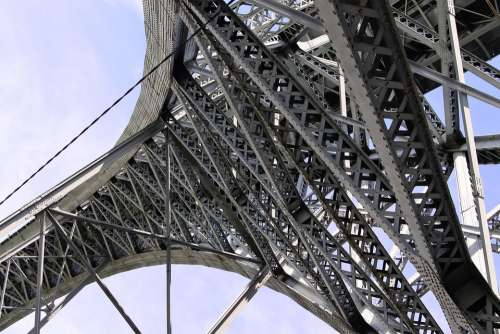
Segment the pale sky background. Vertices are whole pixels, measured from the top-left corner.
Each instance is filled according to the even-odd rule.
[[[4,196],[45,161],[141,76],[145,45],[142,11],[138,0],[55,0],[47,1],[27,0],[23,1],[0,1],[0,125],[0,156],[4,157],[0,169],[0,197]],[[197,266],[174,266],[172,285],[172,321],[174,333],[204,333],[249,281],[235,274]],[[21,191],[0,207],[0,218],[4,217],[111,148],[127,123],[138,95],[136,91],[125,100]],[[229,333],[334,333],[327,325],[284,296],[263,287],[231,325]],[[165,313],[165,266],[157,266],[121,274],[104,280],[143,333],[164,333]],[[129,328],[98,287],[94,284],[87,287],[41,331],[46,333],[129,333]],[[500,115],[497,110],[477,101],[470,100],[477,135],[499,133]],[[483,166],[481,170],[484,182],[488,211],[500,201],[500,192],[497,175],[499,170],[497,166]],[[26,333],[33,325],[33,316],[29,316],[3,332],[7,334]],[[467,75],[467,82],[493,95],[499,92],[471,75]],[[438,90],[428,95],[437,110],[442,110],[442,98]],[[428,296],[430,306],[439,323],[444,321]],[[499,256],[495,255],[498,276],[500,265]],[[500,61],[498,57],[494,63],[498,68]],[[451,181],[454,196],[454,177]]]

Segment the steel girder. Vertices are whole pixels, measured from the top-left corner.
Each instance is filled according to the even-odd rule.
[[[271,276],[271,272],[267,268],[263,268],[255,277],[245,288],[241,294],[238,297],[222,315],[214,325],[209,329],[208,334],[220,334],[224,333],[228,326],[231,320],[241,309],[241,308],[251,300],[261,286],[264,285]]]
[[[298,20],[299,24],[290,19],[288,25],[275,35],[274,39],[282,40],[280,47],[287,46],[296,42],[298,38],[310,28],[320,31],[324,30],[317,18],[317,11],[313,5],[313,0],[290,2],[290,8],[284,6],[273,0],[254,0],[253,2],[259,5],[254,12],[258,12],[268,8],[281,14],[282,21],[287,17]],[[308,84],[316,87],[319,77],[323,76],[334,85],[338,85],[338,64],[335,69],[329,64],[321,63],[336,60],[335,51],[328,42],[328,37],[324,35],[314,39],[317,40],[322,39],[320,43],[298,42],[299,48],[288,54],[298,67],[304,68],[296,63],[298,61],[312,69],[310,77],[305,76]],[[444,95],[451,97],[444,100],[449,107],[446,116],[449,120],[447,125],[455,124],[448,130],[449,134],[446,138],[446,129],[423,96],[421,97],[423,106],[431,124],[431,131],[435,140],[442,145],[443,153],[452,146],[459,144],[462,136],[457,128],[458,106],[456,96],[458,95],[454,91]],[[405,40],[406,34],[413,37],[415,41],[428,46],[444,59],[451,58],[449,47],[443,48],[440,44],[440,37],[433,29],[399,10],[392,7],[394,19],[398,27],[403,33],[402,39]],[[465,68],[482,78],[495,87],[499,87],[500,74],[499,70],[465,49],[463,47],[460,51]],[[316,54],[326,54],[328,59],[308,56],[297,57],[296,53],[304,53],[299,47],[304,47]],[[319,87],[313,88],[314,93],[323,95],[321,100],[325,100],[325,94],[329,89],[327,85],[323,84]],[[448,176],[453,166],[447,162],[452,160],[449,154],[443,154],[443,162],[446,166]],[[417,71],[417,63],[412,63],[412,70],[422,75],[424,67],[419,66]],[[429,74],[432,70],[425,68],[425,77],[436,77]],[[447,80],[440,84],[455,82],[445,76],[441,76]],[[259,30],[254,29],[257,35],[262,39]],[[249,15],[239,15],[248,20]],[[328,50],[319,52],[319,48]],[[445,35],[441,40],[447,39]],[[498,102],[493,97],[494,103]],[[489,97],[487,101],[493,101]],[[488,161],[483,159],[481,163]],[[307,7],[307,14],[304,12]],[[298,72],[303,73],[302,69]],[[473,93],[471,88],[471,92],[465,94]]]
[[[258,177],[251,183],[255,184],[254,190],[247,187],[251,192],[248,197],[254,197],[260,201],[253,203],[260,205],[260,212],[267,212],[271,216],[267,219],[273,219],[273,215],[277,222],[274,228],[281,232],[284,240],[289,240],[293,241],[287,245],[283,252],[287,254],[295,253],[299,255],[304,251],[312,255],[312,262],[306,263],[309,266],[313,265],[313,268],[319,268],[323,271],[322,280],[329,286],[338,287],[345,278],[342,277],[342,271],[350,274],[348,270],[341,270],[341,263],[346,265],[350,262],[345,250],[340,249],[339,245],[331,244],[331,240],[326,240],[327,244],[323,252],[330,255],[334,260],[328,258],[324,259],[325,254],[318,254],[318,243],[310,245],[307,239],[303,236],[301,228],[297,226],[297,222],[300,218],[301,225],[307,229],[309,219],[311,219],[305,211],[299,212],[300,206],[292,209],[288,208],[281,203],[277,204],[271,192],[258,191],[260,181]],[[347,303],[345,296],[350,293],[344,289],[341,294],[342,300],[338,300],[339,295],[335,294],[337,304],[342,308],[352,324],[358,324],[358,330],[367,330],[360,326],[360,318],[358,314],[353,318],[354,311],[352,302]],[[367,282],[362,273],[359,272],[354,275],[349,275],[356,284],[354,278]],[[379,292],[372,292],[368,281],[366,289],[370,295],[378,300],[381,296],[376,294]],[[338,268],[340,277],[336,277],[335,271],[332,272],[330,267],[336,265]],[[325,237],[321,234],[314,237],[325,242]],[[382,305],[378,306],[387,313],[386,306]],[[238,179],[242,184],[242,176],[237,174]],[[202,138],[205,138],[211,134],[205,132]],[[231,155],[234,151],[231,149],[226,151]],[[275,244],[279,247],[281,242],[278,240]],[[248,175],[252,178],[252,173]],[[297,252],[292,250],[297,248]],[[330,291],[334,290],[330,287]],[[338,252],[343,253],[339,255]]]
[[[488,212],[487,217],[489,231],[490,231],[492,251],[496,253],[500,253],[500,205],[498,205]],[[462,224],[462,229],[466,238],[477,239],[480,234],[480,232],[477,226],[473,226],[467,225]]]
[[[58,221],[52,214],[50,210],[46,210],[43,215],[43,221],[41,225],[41,236],[39,239],[39,253],[37,279],[36,305],[35,318],[35,333],[39,334],[41,329],[41,296],[43,285],[42,283],[44,270],[43,266],[45,233],[45,222],[49,220],[55,228],[57,237],[63,239],[76,257],[80,260],[87,272],[91,274],[92,278],[103,291],[106,296],[112,303],[127,323],[134,333],[138,334],[142,333],[140,331],[133,321],[116,299],[109,289],[103,282],[95,270],[87,255],[83,253],[81,249],[75,243],[71,237],[67,233]]]
[[[500,205],[497,205],[496,207],[489,212],[487,218],[492,237],[494,238],[492,242],[492,247],[495,252],[500,253]]]
[[[346,145],[351,144],[353,148],[353,152],[355,152],[357,150],[359,153],[360,149],[356,147],[357,146],[353,144],[348,142],[349,143],[343,145]],[[341,139],[350,140],[346,137],[348,136],[343,135],[342,131],[338,130],[338,128],[337,127],[337,131],[343,138]],[[369,165],[369,167],[371,167],[376,171],[377,171],[377,167],[373,168],[373,164]],[[363,156],[361,157],[367,159],[364,161],[369,161],[364,154],[360,154]],[[325,118],[325,122],[329,122],[329,120],[326,116]],[[353,156],[348,159],[350,160],[354,159],[354,154]],[[318,132],[321,134],[325,131],[322,130]],[[381,176],[383,174],[379,172],[378,172]],[[293,129],[289,130],[287,131],[293,131]],[[340,157],[340,159],[345,159],[341,157]],[[342,146],[341,144],[340,146]]]
[[[71,215],[61,214],[58,210],[51,213],[59,220],[69,236],[85,256],[86,261],[96,268],[107,262],[111,263],[137,255],[165,250],[165,240],[162,227],[164,207],[162,188],[165,167],[162,155],[164,145],[161,134],[146,142],[116,177],[111,180]],[[1,282],[3,287],[2,312],[0,324],[5,325],[29,312],[34,301],[36,289],[36,260],[38,249],[38,240],[2,264],[9,267],[8,273],[4,270]],[[43,305],[48,304],[47,312],[50,312],[50,301],[68,291],[64,287],[85,276],[85,266],[62,238],[49,227],[46,237],[43,291]],[[224,257],[246,260],[221,249],[222,245],[217,244],[215,236],[206,231],[215,220],[200,222],[203,217],[195,207],[201,204],[193,201],[200,198],[199,194],[188,202],[185,191],[178,193],[179,187],[191,190],[187,184],[187,178],[183,178],[186,183],[174,185],[180,186],[172,190],[172,202],[178,213],[188,218],[172,223],[171,230],[174,244],[188,245],[191,249],[198,247],[184,240],[195,241],[200,244],[212,244],[203,250],[218,252]],[[330,306],[330,310],[322,315],[324,320],[331,316],[329,322],[340,330],[350,332],[350,327],[333,313],[335,309]],[[175,157],[172,160],[173,180],[182,179],[180,166]],[[220,215],[221,208],[205,205],[205,210],[212,210],[211,217]],[[290,279],[289,275],[282,273],[273,280]],[[325,312],[310,304],[315,313]],[[228,231],[234,234],[234,225],[232,221]],[[97,222],[100,224],[84,224],[86,220]],[[237,235],[245,245],[247,240]],[[296,294],[295,299],[300,300],[300,294]],[[175,205],[184,200],[183,205]],[[329,307],[327,303],[320,307]]]
[[[391,196],[391,189],[395,186],[397,197],[392,195],[397,208],[396,215],[397,228],[392,230],[392,237],[394,237],[394,232],[399,233],[405,231],[399,227],[402,222],[410,222],[410,228],[412,235],[411,246],[417,245],[417,252],[427,254],[422,258],[415,253],[415,249],[410,248],[408,244],[397,243],[399,247],[408,253],[410,258],[420,271],[424,272],[428,283],[432,285],[434,291],[438,291],[438,298],[445,306],[449,320],[454,327],[457,323],[471,330],[469,325],[447,293],[446,288],[452,292],[456,300],[459,300],[456,289],[450,289],[449,282],[457,282],[450,276],[451,271],[462,277],[455,269],[460,266],[454,261],[439,261],[439,271],[435,266],[434,259],[428,249],[427,240],[430,236],[429,231],[444,233],[442,237],[434,236],[434,240],[440,239],[431,245],[437,249],[432,252],[442,259],[451,255],[457,257],[456,250],[462,251],[458,255],[465,262],[465,272],[479,279],[477,283],[481,284],[482,280],[477,276],[478,272],[472,264],[463,245],[463,238],[458,226],[451,223],[451,228],[446,227],[442,231],[442,226],[448,226],[447,219],[452,219],[456,216],[451,207],[444,206],[437,200],[425,196],[425,191],[421,194],[414,194],[418,205],[422,204],[423,211],[418,214],[403,185],[404,184],[385,181],[382,173],[378,173],[376,180],[379,185],[386,187],[385,191]],[[333,162],[321,146],[317,144],[318,140],[297,121],[306,122],[310,130],[313,117],[327,119],[323,122],[328,122],[328,118],[315,110],[312,101],[308,101],[306,95],[302,94],[300,99],[291,100],[282,94],[280,98],[272,90],[277,88],[279,92],[300,91],[300,85],[289,88],[294,83],[287,77],[285,68],[279,66],[279,62],[273,63],[275,57],[266,50],[259,40],[246,32],[244,24],[239,24],[235,15],[228,9],[222,14],[224,18],[206,26],[234,59],[237,65],[242,67],[276,107],[300,134],[314,149],[320,155],[321,159],[331,163]],[[420,178],[415,178],[411,180],[413,188],[433,186],[432,190],[436,189],[437,183],[432,182],[432,177],[435,172],[432,168],[442,168],[438,165],[431,167],[431,171],[422,170],[427,176]],[[198,15],[206,20],[211,15],[216,15],[219,5],[224,12],[224,5],[212,4],[200,5]],[[354,157],[358,155],[372,170],[377,171],[363,155],[357,147],[347,141],[336,147],[348,146]],[[439,224],[435,225],[426,223],[426,237],[422,232],[419,220],[421,215],[430,216],[431,223],[434,217],[439,217]],[[422,150],[424,146],[416,146],[411,150],[401,148],[399,152],[403,152],[403,158],[415,165],[415,162],[409,154],[415,155],[414,150]],[[396,82],[389,82],[385,87],[383,80],[373,79],[374,84],[393,90],[401,89],[401,85]],[[394,160],[392,160],[393,167],[384,165],[384,169],[388,171],[388,175],[392,178],[398,175]],[[401,127],[401,122],[394,122],[401,128],[399,132],[393,130],[391,136],[408,136]],[[304,117],[296,117],[298,110],[305,107],[314,110],[317,114],[310,112],[307,116],[307,110],[301,111]],[[497,301],[493,293],[489,289],[490,300],[484,305],[495,305]],[[492,321],[488,326],[496,323],[496,305],[492,311]],[[473,301],[479,300],[471,297],[469,306],[460,305],[462,309],[472,308]],[[404,221],[399,212],[398,204],[401,204],[406,219]],[[402,104],[394,107],[396,111],[398,107],[405,108],[407,100],[397,101]],[[386,217],[380,217],[379,212],[374,212],[375,217],[384,221]],[[325,131],[319,128],[317,134],[324,137]],[[294,110],[294,116],[287,109],[300,106]],[[329,169],[338,170],[338,166],[331,164]],[[448,280],[446,287],[441,283],[442,278]],[[442,209],[445,209],[445,218],[441,218]],[[435,179],[440,180],[442,175],[438,174]],[[357,23],[363,23],[362,19],[357,18]],[[397,40],[397,35],[393,33],[393,40]],[[433,143],[427,143],[427,147],[433,147]],[[390,52],[383,48],[379,52]],[[343,140],[342,133],[338,130],[339,135]],[[426,139],[431,137],[425,132]],[[257,76],[264,73],[264,78]],[[448,206],[451,202],[444,200]],[[287,107],[283,106],[283,102],[287,103]],[[361,44],[360,50],[365,50]],[[410,140],[405,140],[406,146]],[[377,149],[382,144],[378,142]],[[368,211],[371,205],[366,205]],[[468,314],[469,319],[474,315]],[[447,189],[443,185],[440,189]],[[375,142],[380,141],[380,136]],[[369,103],[362,106],[367,107]],[[443,191],[437,189],[438,193]],[[485,285],[486,289],[480,291],[488,291]],[[273,80],[277,80],[273,85]],[[452,218],[447,218],[448,214]],[[448,242],[443,242],[446,238]]]
[[[245,44],[248,45],[248,40],[243,41],[246,42]],[[229,28],[228,31],[234,31],[235,29],[232,27],[234,29],[230,30]],[[220,42],[223,43],[224,38],[221,38],[222,41]],[[246,35],[245,38],[249,38]],[[242,28],[241,26],[239,27],[240,29]],[[269,73],[266,73],[266,75]],[[285,76],[285,74],[282,75]],[[210,24],[209,27],[210,27]],[[243,50],[240,50],[243,51]],[[233,41],[233,42],[235,42]],[[254,54],[254,55],[256,55]],[[221,20],[222,21],[222,20]],[[215,33],[214,33],[215,34]],[[242,34],[243,35],[243,34]],[[226,46],[227,47],[227,46]],[[242,48],[243,49],[243,48]],[[283,72],[284,73],[284,72]],[[273,74],[274,74],[274,73]],[[293,90],[292,90],[293,91]],[[270,95],[271,95],[271,94]]]
[[[447,44],[442,45],[441,40],[449,38],[444,34],[442,36],[427,26],[400,11],[396,9],[392,9],[394,19],[397,24],[398,28],[416,39],[415,40],[435,50],[438,55],[442,57],[447,57],[446,53],[451,53]],[[500,88],[500,71],[494,67],[467,50],[462,48],[460,51],[465,68],[494,86]],[[442,21],[441,25],[445,25]]]
[[[329,57],[334,57],[334,61],[338,62],[334,48],[329,44],[310,50],[310,53],[302,50],[300,48],[292,52],[286,53],[289,59],[298,69],[294,72],[299,79],[303,79],[308,85],[327,111],[330,107],[325,93],[328,91],[325,84],[321,85],[318,84],[318,77],[322,77],[332,83],[338,86],[338,82],[340,74],[338,64],[336,68],[332,66],[333,60],[324,58],[326,53]],[[423,95],[420,95],[422,105],[425,111],[433,138],[437,144],[441,144],[446,131],[443,123],[430,104]],[[354,110],[349,110],[351,118],[345,119],[339,119],[339,122],[354,126],[354,127],[366,129],[364,122],[354,104]],[[446,157],[443,157],[443,164],[446,163]],[[348,95],[352,95],[351,90]],[[366,142],[366,138],[362,141]]]
[[[329,309],[327,304],[321,298],[317,298],[311,290],[290,277],[280,279],[273,277],[266,285],[279,293],[283,293],[338,330],[343,333],[355,333],[348,324]],[[172,261],[175,264],[200,265],[237,273],[245,277],[251,278],[257,271],[257,266],[253,262],[238,258],[233,259],[224,254],[220,254],[206,250],[189,247],[173,242]],[[66,276],[57,287],[50,288],[46,282],[43,288],[43,301],[48,305],[41,310],[47,311],[51,319],[80,289],[94,281],[88,279],[86,272],[80,274],[73,276]],[[152,250],[147,252],[135,254],[115,260],[96,268],[103,278],[127,271],[147,266],[162,265],[165,261],[165,250]],[[23,317],[33,312],[34,302],[32,298],[24,303],[15,304],[7,299],[0,321],[0,328],[3,329]],[[10,278],[8,282],[9,289],[7,295],[13,291],[11,286],[21,286],[23,281],[29,284],[23,274],[18,270],[16,265],[12,264],[16,271],[10,273]],[[47,255],[51,262],[45,264],[47,270],[57,269],[52,255]],[[56,299],[65,295],[67,293],[69,298],[65,297],[66,303],[62,305],[54,303]],[[5,269],[4,264],[1,271]],[[31,277],[31,273],[26,274]],[[34,262],[32,257],[30,261]]]
[[[400,42],[397,36],[389,7],[384,2],[362,3],[344,3],[340,1],[333,3],[327,0],[316,2],[320,9],[320,15],[331,39],[335,41],[337,53],[345,70],[351,73],[349,83],[356,94],[356,99],[383,164],[414,238],[417,251],[439,274],[442,284],[429,279],[429,284],[434,291],[436,283],[445,288],[451,299],[446,296],[437,296],[454,330],[461,327],[472,331],[471,323],[474,328],[490,332],[499,325],[500,305],[498,299],[469,258],[451,198],[443,178],[441,169],[425,120]],[[456,305],[462,310],[464,317],[456,317]],[[484,313],[488,314],[485,320]]]
[[[243,182],[243,178],[248,175],[247,169],[236,166],[230,163],[232,151],[227,149],[223,151],[215,144],[212,136],[203,125],[196,125],[195,129],[201,133],[187,134],[185,127],[171,126],[172,135],[179,143],[179,151],[183,147],[186,155],[191,156],[191,166],[195,165],[203,185],[213,195],[219,193],[232,205],[224,211],[234,210],[238,213],[234,216],[241,216],[242,221],[264,258],[271,264],[275,262],[272,248],[279,252],[293,268],[304,275],[305,279],[322,294],[332,294],[338,306],[343,310],[348,310],[342,313],[362,329],[363,320],[357,312],[349,293],[346,289],[342,280],[333,278],[336,273],[329,267],[324,267],[320,265],[314,256],[298,238],[288,222],[278,216],[277,208],[270,205],[271,197],[267,194],[259,192],[256,181],[250,186],[249,181]],[[233,169],[238,177],[238,181],[234,176]]]
[[[252,166],[255,176],[258,170],[268,170],[267,174],[270,182],[262,181],[270,189],[275,189],[286,195],[288,202],[292,203],[299,198],[294,182],[298,178],[298,174],[291,177],[288,170],[283,167],[282,159],[271,138],[277,134],[266,124],[272,124],[275,114],[267,108],[266,116],[253,111],[259,97],[255,95],[257,90],[247,86],[238,88],[240,82],[247,82],[242,72],[222,79],[222,70],[213,64],[224,58],[224,51],[220,49],[213,50],[219,59],[210,60],[207,50],[203,51],[204,47],[199,45],[206,59],[213,68],[213,73],[224,90],[227,101],[233,112],[226,115],[214,105],[199,86],[192,80],[186,88],[194,100],[199,101],[200,117],[204,117],[212,128],[233,150],[239,152],[238,157],[244,162],[249,157],[260,156],[261,166],[252,161],[245,163]],[[371,267],[371,272],[380,278],[378,283],[386,287],[387,294],[392,294],[397,306],[398,301],[405,301],[402,305],[402,313],[410,313],[414,319],[416,327],[425,329],[427,325],[431,329],[437,327],[421,302],[417,300],[409,302],[416,294],[396,266],[358,211],[338,184],[331,184],[335,179],[311,180],[310,175],[314,173],[303,173],[312,190],[321,196],[321,204],[329,210],[329,214],[321,219],[323,226],[327,227],[330,221],[340,221],[340,227],[355,251],[362,255],[363,260]],[[235,124],[239,125],[252,147],[245,140]],[[254,97],[245,96],[245,90],[251,90]],[[421,323],[419,319],[425,319],[430,322],[425,325]],[[324,184],[321,192],[316,184]],[[317,199],[309,199],[308,203],[316,203]],[[237,122],[230,120],[233,116],[237,118]],[[341,212],[345,210],[345,216],[341,218]],[[285,155],[290,156],[291,152],[287,150]],[[304,169],[295,168],[295,173]],[[202,37],[198,37],[197,41],[201,42]],[[238,71],[232,68],[228,72]],[[308,207],[302,202],[302,207]],[[352,210],[355,217],[351,217]],[[325,197],[330,197],[329,202]],[[289,163],[294,160],[288,159]]]
[[[224,193],[215,188],[220,186],[220,184],[210,184],[208,172],[201,164],[199,167],[195,167],[199,180],[201,186],[211,195],[213,195],[214,201],[220,203],[221,208],[224,210],[226,215],[233,210],[243,213],[242,215],[232,215],[233,222],[244,219],[239,216],[253,217],[253,223],[258,222],[257,228],[249,228],[250,233],[244,232],[247,238],[243,240],[254,247],[259,252],[259,248],[266,248],[270,247],[260,241],[260,246],[251,240],[258,240],[262,241],[261,234],[265,235],[267,240],[269,240],[272,250],[282,251],[283,240],[284,236],[272,230],[265,221],[269,217],[260,217],[256,210],[252,210],[252,206],[246,205],[246,211],[238,202],[246,203],[250,202],[245,197],[240,195],[237,202],[234,201],[232,195],[225,196],[229,201],[233,200],[233,204],[237,203],[233,209],[222,201],[217,192]],[[281,254],[289,265],[298,273],[304,272],[304,267],[303,263],[306,263],[306,267],[311,267],[307,265],[307,261],[298,260],[298,254],[282,253]],[[313,270],[310,275],[301,277],[309,282],[311,286],[315,287],[316,291],[325,293],[325,288],[321,286],[321,282],[316,279],[317,274]],[[193,150],[185,151],[192,159],[178,159],[179,167],[182,171],[182,166],[189,162],[192,165],[200,162],[196,159],[196,154]],[[275,261],[272,255],[271,262]],[[244,225],[239,223],[240,226]],[[178,157],[181,155],[177,154]]]
[[[297,40],[299,33],[308,27],[322,33],[323,29],[319,21],[314,20],[318,13],[313,0],[295,1],[286,1],[287,5],[274,0],[251,0],[255,5],[252,10],[240,11],[241,2],[232,6],[233,9],[242,19],[266,45],[274,47],[282,46]],[[403,39],[410,37],[414,41],[429,48],[435,52],[437,56],[443,58],[445,64],[451,53],[448,45],[449,41],[447,30],[439,29],[442,33],[437,33],[429,22],[423,22],[413,17],[411,13],[406,13],[396,7],[392,7],[391,12],[398,28],[404,34]],[[483,79],[495,87],[500,87],[500,71],[465,48],[461,48],[460,52],[465,68]],[[436,25],[444,27],[446,22],[441,21]],[[269,25],[274,29],[270,31]],[[439,19],[443,15],[437,15]],[[261,27],[265,27],[264,32]]]
[[[317,11],[313,5],[313,0],[301,1],[290,1],[288,7],[273,0],[253,0],[252,2],[260,6],[246,14],[238,14],[251,27],[255,26],[254,20],[252,13],[266,12],[263,18],[259,18],[263,25],[267,25],[266,17],[279,17],[281,21],[289,23],[279,28],[273,38],[274,46],[287,47],[296,42],[310,28],[320,32],[324,30],[317,18]],[[402,39],[407,40],[407,35],[411,36],[413,40],[428,46],[443,58],[443,64],[451,57],[449,47],[441,42],[448,38],[443,19],[438,22],[443,32],[443,39],[433,30],[432,26],[420,9],[425,21],[425,24],[396,8],[391,8],[393,16],[398,28],[403,32]],[[443,125],[423,97],[423,105],[432,127],[431,131],[435,139],[441,144],[446,144],[442,151],[446,151],[452,145],[457,145],[461,139],[461,134],[457,128],[458,106],[455,92],[451,91],[445,102],[449,106],[447,114],[447,123],[450,128],[448,137],[443,136],[447,133]],[[499,87],[500,73],[497,69],[462,47],[460,53],[465,67],[494,86]],[[318,76],[325,75],[330,78],[332,83],[338,86],[338,68],[335,72],[331,67],[324,64],[318,66],[321,62],[308,55],[306,63],[309,67],[313,67],[311,78],[317,82]],[[300,47],[306,47],[309,51],[327,46],[330,50],[326,52],[334,57],[330,60],[336,60],[335,52],[329,45],[327,36],[325,35],[314,39],[323,41],[318,43],[298,42],[299,48],[296,52],[300,52]],[[326,85],[322,85],[321,89],[312,89],[323,95],[328,90]],[[259,29],[253,29],[257,36],[265,41]],[[445,154],[443,162],[447,164],[451,158]],[[240,9],[237,5],[232,6],[237,13]],[[298,57],[291,53],[292,59],[296,62]],[[453,165],[447,166],[448,176]],[[412,63],[412,71],[417,65]],[[280,44],[276,44],[276,40],[281,40]],[[419,67],[419,74],[424,67]],[[446,78],[447,82],[453,79]],[[437,17],[443,17],[439,13]],[[451,68],[445,71],[455,70]],[[308,79],[308,85],[312,81]],[[430,77],[427,73],[425,77]],[[460,6],[457,10],[461,10]]]
[[[176,65],[173,91],[179,104],[174,108],[187,113],[181,122],[169,122],[164,136],[158,134],[145,143],[133,158],[105,185],[74,212],[75,217],[52,211],[95,269],[137,256],[163,251],[166,246],[164,232],[165,212],[165,137],[173,137],[170,163],[172,223],[170,233],[175,242],[195,249],[201,245],[225,258],[238,254],[267,263],[273,270],[273,280],[283,280],[290,267],[312,288],[310,293],[321,300],[341,331],[350,332],[357,321],[359,331],[440,332],[419,297],[430,287],[442,305],[453,330],[459,327],[487,332],[498,325],[498,301],[487,295],[449,294],[453,275],[470,271],[470,261],[462,251],[453,215],[446,217],[450,222],[436,224],[432,217],[423,221],[422,212],[426,217],[454,211],[446,197],[438,204],[427,183],[449,175],[446,152],[415,162],[419,141],[439,143],[445,128],[423,97],[403,80],[411,93],[411,106],[420,104],[426,110],[416,119],[430,123],[430,132],[421,131],[421,127],[407,127],[413,118],[403,120],[407,128],[389,132],[388,138],[410,137],[415,143],[409,155],[407,150],[401,155],[413,166],[430,166],[416,182],[408,186],[386,158],[401,159],[390,140],[384,139],[389,151],[379,150],[382,140],[372,133],[384,127],[367,120],[367,109],[359,100],[359,89],[353,89],[350,68],[348,78],[350,104],[347,117],[330,108],[341,76],[339,60],[345,73],[345,57],[326,39],[305,52],[294,46],[309,31],[303,24],[268,10],[239,1],[231,7],[244,23],[220,1],[189,1],[195,24],[182,11],[186,25],[203,24],[214,15],[218,16],[189,45],[185,56],[201,86],[184,69],[182,64]],[[39,242],[33,242],[3,263],[3,287],[0,306],[0,325],[31,311],[37,290],[46,294],[84,277],[84,265],[49,225],[44,256],[43,290],[35,281]],[[388,75],[387,58],[394,59],[399,72],[402,53],[394,55],[372,38],[388,32],[397,36],[389,18],[395,19],[398,27],[439,54],[444,52],[438,36],[412,17],[394,8],[377,9],[346,6],[346,18],[355,28],[347,36],[369,65],[375,63],[377,80],[366,81],[366,87],[387,97],[387,91],[399,91],[399,82]],[[462,50],[462,57],[469,52],[469,69],[495,85],[496,69],[487,66],[470,51]],[[304,15],[319,16],[314,1],[284,1]],[[401,251],[388,252],[378,238],[374,226],[382,227]],[[417,280],[407,279],[401,269],[405,261],[398,258],[410,259],[423,275]],[[306,302],[299,292],[295,297],[324,319],[324,312],[314,304]],[[368,311],[376,315],[376,322],[364,323],[362,316]],[[424,187],[415,205],[411,186]],[[478,287],[477,273],[472,272],[470,287]],[[431,256],[419,260],[418,255],[429,250]],[[398,114],[389,123],[401,125]],[[448,252],[436,247],[437,239]],[[193,60],[199,48],[203,56]],[[44,309],[51,314],[52,303]],[[272,54],[261,42],[274,49]],[[433,195],[433,203],[426,202]]]

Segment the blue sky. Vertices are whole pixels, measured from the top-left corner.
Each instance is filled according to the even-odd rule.
[[[142,14],[138,0],[28,1],[0,1],[0,55],[0,154],[4,160],[0,167],[0,193],[2,197],[26,177],[141,76],[145,44]],[[235,274],[194,266],[174,266],[172,287],[173,327],[175,333],[197,333],[205,331],[248,282]],[[128,121],[138,94],[134,92],[34,180],[0,208],[0,218],[4,217],[112,147]],[[228,333],[333,333],[328,326],[283,296],[264,287],[236,319]],[[108,285],[144,333],[164,332],[165,288],[164,267],[152,267],[122,274],[106,279]],[[96,285],[86,288],[43,329],[45,333],[126,333],[130,330]],[[470,99],[477,135],[499,133],[500,113],[486,104]],[[481,170],[484,180],[487,210],[500,203],[500,191],[496,178],[498,166],[483,166]],[[25,333],[33,324],[33,317],[29,316],[5,331],[6,334]],[[496,96],[498,91],[467,74],[466,82]],[[438,90],[428,95],[437,111],[442,110],[442,98]],[[495,255],[498,273],[500,266],[499,256]],[[455,196],[453,176],[450,185]],[[493,63],[498,67],[500,63],[498,57]]]

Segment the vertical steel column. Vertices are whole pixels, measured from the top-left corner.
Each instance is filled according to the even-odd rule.
[[[37,280],[36,299],[35,322],[35,334],[39,334],[41,329],[40,321],[41,319],[41,307],[42,301],[41,294],[43,283],[44,258],[45,238],[45,232],[46,214],[45,212],[41,218],[40,216],[40,230],[38,250],[38,257]]]
[[[449,5],[447,1],[438,1],[437,5],[438,10],[439,51],[438,53],[441,59],[441,73],[447,77],[452,79],[456,79],[456,67],[454,64],[450,41],[451,37],[450,26],[448,23],[448,7]],[[443,99],[445,115],[446,136],[445,140],[452,142],[456,142],[461,135],[460,130],[459,101],[458,92],[444,83],[442,87],[443,93]]]
[[[9,274],[10,272],[11,258],[8,259],[6,270],[4,274],[4,280],[1,293],[0,302],[0,319],[2,315],[2,309],[3,311],[5,297],[7,286]]]
[[[171,238],[170,236],[171,230],[170,193],[170,152],[169,131],[165,131],[165,150],[166,172],[165,195],[165,221],[164,232],[166,236],[166,305],[166,318],[167,334],[171,334],[171,309],[170,311],[171,303],[171,296],[170,292],[171,282]]]
[[[347,105],[346,90],[344,73],[341,66],[339,66],[339,91],[340,99],[341,115],[345,117],[347,117]]]
[[[340,102],[341,114],[343,117],[347,117],[347,101],[346,86],[346,82],[343,70],[339,63],[339,94]],[[350,164],[349,160],[344,161],[345,167],[350,168]],[[346,153],[347,156],[350,153]]]
[[[497,293],[497,283],[490,239],[490,235],[487,222],[483,191],[474,137],[473,127],[467,95],[461,92],[457,91],[458,97],[458,107],[462,115],[466,141],[468,158],[469,162],[468,166],[464,155],[460,153],[454,154],[454,160],[457,177],[462,217],[462,224],[476,226],[480,229],[479,240],[467,239],[467,243],[471,257],[473,261],[486,279],[493,290]],[[440,16],[446,15],[451,46],[451,55],[457,81],[461,83],[465,83],[460,47],[455,18],[454,5],[454,0],[442,1]],[[474,212],[472,208],[475,208],[475,214],[469,214],[470,211]],[[447,7],[443,6],[447,3]]]

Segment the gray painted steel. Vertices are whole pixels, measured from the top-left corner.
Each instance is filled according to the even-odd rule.
[[[146,44],[145,73],[194,32],[200,31],[144,84],[130,122],[114,149],[5,219],[0,225],[0,330],[37,309],[34,334],[86,285],[96,281],[136,333],[140,331],[100,278],[141,267],[166,263],[168,278],[171,264],[199,264],[238,273],[248,278],[257,277],[218,323],[223,325],[244,300],[256,292],[255,286],[262,282],[308,309],[340,332],[443,333],[422,297],[431,292],[436,296],[452,331],[491,333],[500,326],[500,305],[489,263],[470,255],[473,237],[481,242],[485,259],[499,249],[499,209],[487,215],[488,225],[460,224],[446,182],[454,167],[466,178],[472,173],[454,157],[473,147],[474,194],[481,183],[477,163],[499,163],[497,136],[475,138],[461,135],[459,113],[465,94],[476,94],[497,105],[499,100],[464,85],[461,65],[498,89],[499,71],[484,61],[500,53],[498,9],[491,1],[457,1],[454,16],[443,19],[437,14],[448,9],[431,1],[396,1],[270,0],[234,1],[229,7],[223,0],[144,1]],[[438,84],[444,84],[446,119],[442,122],[422,95]],[[467,33],[453,22],[479,15],[486,18]],[[256,276],[261,267],[269,271],[270,279],[261,273]],[[411,68],[427,75],[414,77]],[[67,294],[59,305],[49,304]],[[165,330],[172,331],[169,318]],[[43,320],[39,311],[48,311]]]

